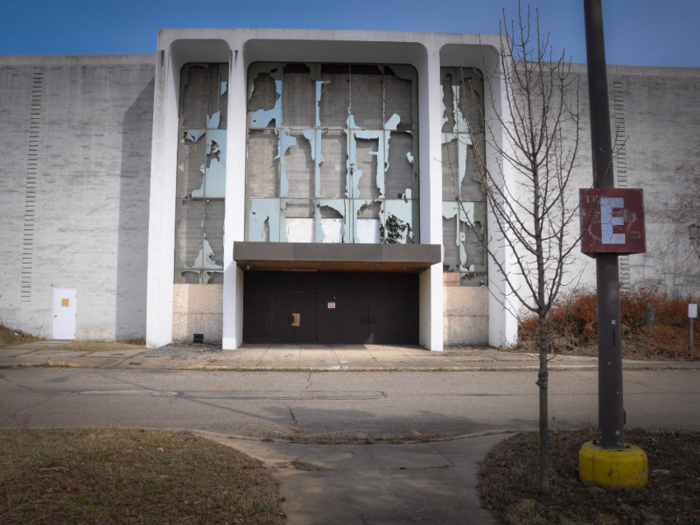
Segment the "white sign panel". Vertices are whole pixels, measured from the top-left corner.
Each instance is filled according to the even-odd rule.
[[[688,317],[691,318],[697,318],[697,304],[689,304],[688,307]]]

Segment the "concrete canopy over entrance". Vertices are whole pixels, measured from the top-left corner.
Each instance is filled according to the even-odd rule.
[[[235,242],[234,247],[234,259],[239,267],[244,270],[280,269],[313,270],[420,272],[441,261],[441,245],[359,244],[286,243]]]

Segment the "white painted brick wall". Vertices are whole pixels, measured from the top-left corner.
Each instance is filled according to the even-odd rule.
[[[145,336],[146,282],[150,160],[155,55],[96,56],[0,57],[0,116],[1,140],[0,206],[3,227],[0,231],[0,244],[4,269],[0,277],[0,315],[4,324],[50,338],[52,329],[52,287],[78,288],[77,334],[80,339],[125,339]],[[20,267],[24,210],[32,74],[35,67],[43,67],[44,77],[40,123],[37,197],[32,274],[31,302],[20,302],[19,297],[21,274]]]

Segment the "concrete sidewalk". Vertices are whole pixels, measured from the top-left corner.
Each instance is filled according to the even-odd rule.
[[[450,441],[419,444],[389,445],[306,445],[284,442],[268,442],[201,431],[193,432],[236,449],[264,463],[281,483],[280,494],[284,499],[282,507],[291,525],[324,525],[338,523],[350,525],[413,524],[495,524],[496,520],[481,507],[477,491],[477,467],[488,451],[509,434],[505,433],[489,433],[458,438]]]
[[[66,341],[42,341],[38,342],[0,348],[0,368],[34,366],[182,370],[213,370],[326,371],[458,371],[481,370],[529,370],[538,368],[539,364],[536,354],[505,352],[488,347],[455,349],[442,352],[431,352],[419,346],[350,345],[283,345],[269,344],[257,345],[247,344],[237,350],[225,351],[215,345],[182,344],[153,349],[140,348],[124,350],[90,352],[57,348],[66,345]],[[589,357],[554,356],[549,364],[551,370],[597,370],[597,359]],[[658,361],[638,361],[624,360],[624,369],[700,369],[700,362]]]

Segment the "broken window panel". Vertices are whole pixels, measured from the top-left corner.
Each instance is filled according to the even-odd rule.
[[[350,114],[354,116],[354,122],[358,128],[379,130],[383,128],[384,118],[384,101],[383,97],[384,85],[384,76],[378,66],[372,66],[350,65]]]
[[[248,135],[247,167],[246,188],[248,198],[273,198],[279,195],[279,161],[275,159],[278,147],[278,137],[274,130],[251,131]]]
[[[338,199],[345,197],[346,185],[346,178],[347,170],[346,166],[347,152],[347,136],[343,131],[335,130],[323,131],[321,138],[321,146],[323,153],[323,163],[320,167],[320,187],[319,192],[322,198]]]
[[[291,130],[290,135],[294,140],[294,146],[287,149],[285,153],[284,161],[285,173],[289,187],[287,196],[291,198],[314,198],[315,194],[315,165],[312,145],[315,145],[315,135],[311,135],[312,141],[308,140],[301,130]]]
[[[411,190],[413,195],[418,195],[418,179],[414,171],[414,163],[416,158],[413,153],[416,151],[413,134],[405,132],[396,132],[391,134],[390,143],[387,159],[387,167],[385,175],[385,192],[387,198],[402,198],[408,188]]]
[[[417,147],[417,74],[412,66],[402,66],[254,63],[248,70],[248,138],[246,184],[246,240],[260,242],[418,242],[418,172],[416,159]],[[383,236],[381,232],[388,219],[392,236]]]
[[[179,136],[176,190],[177,192],[175,242],[175,283],[202,284],[220,282],[223,269],[223,247],[226,175],[228,68],[228,64],[187,64],[181,70]]]
[[[254,129],[282,126],[282,64],[270,64],[258,63],[252,65],[249,71],[249,105],[249,128]]]
[[[486,214],[484,193],[475,161],[475,147],[484,156],[482,113],[483,85],[478,72],[472,69],[441,68],[443,122],[442,133],[443,189],[443,262],[445,272],[460,272],[460,286],[478,286],[486,284],[487,259],[485,250],[481,242],[485,235]],[[469,122],[476,128],[470,130]]]
[[[224,199],[206,199],[204,207],[204,236],[208,241],[215,255],[214,259],[217,266],[223,268],[223,253],[224,249],[223,242],[224,227],[225,205]]]
[[[405,66],[387,66],[385,69],[384,84],[385,96],[385,119],[389,119],[394,114],[398,115],[401,120],[396,129],[401,130],[406,130],[417,129],[417,117],[416,112],[417,108],[414,102],[417,95],[417,76],[414,68]]]
[[[311,77],[309,66],[302,64],[286,64],[283,70],[282,113],[282,121],[284,126],[290,128],[303,128],[307,129],[316,127],[316,86]]]
[[[355,151],[355,159],[354,168],[352,173],[354,190],[351,197],[366,199],[375,199],[379,198],[379,192],[377,186],[378,163],[382,162],[383,169],[383,159],[379,160],[379,139],[360,140],[354,139]]]
[[[340,129],[347,128],[347,122],[350,104],[350,66],[346,65],[325,64],[321,66],[321,79],[324,83],[322,84],[320,101],[319,102],[320,126],[324,128],[335,129]]]

